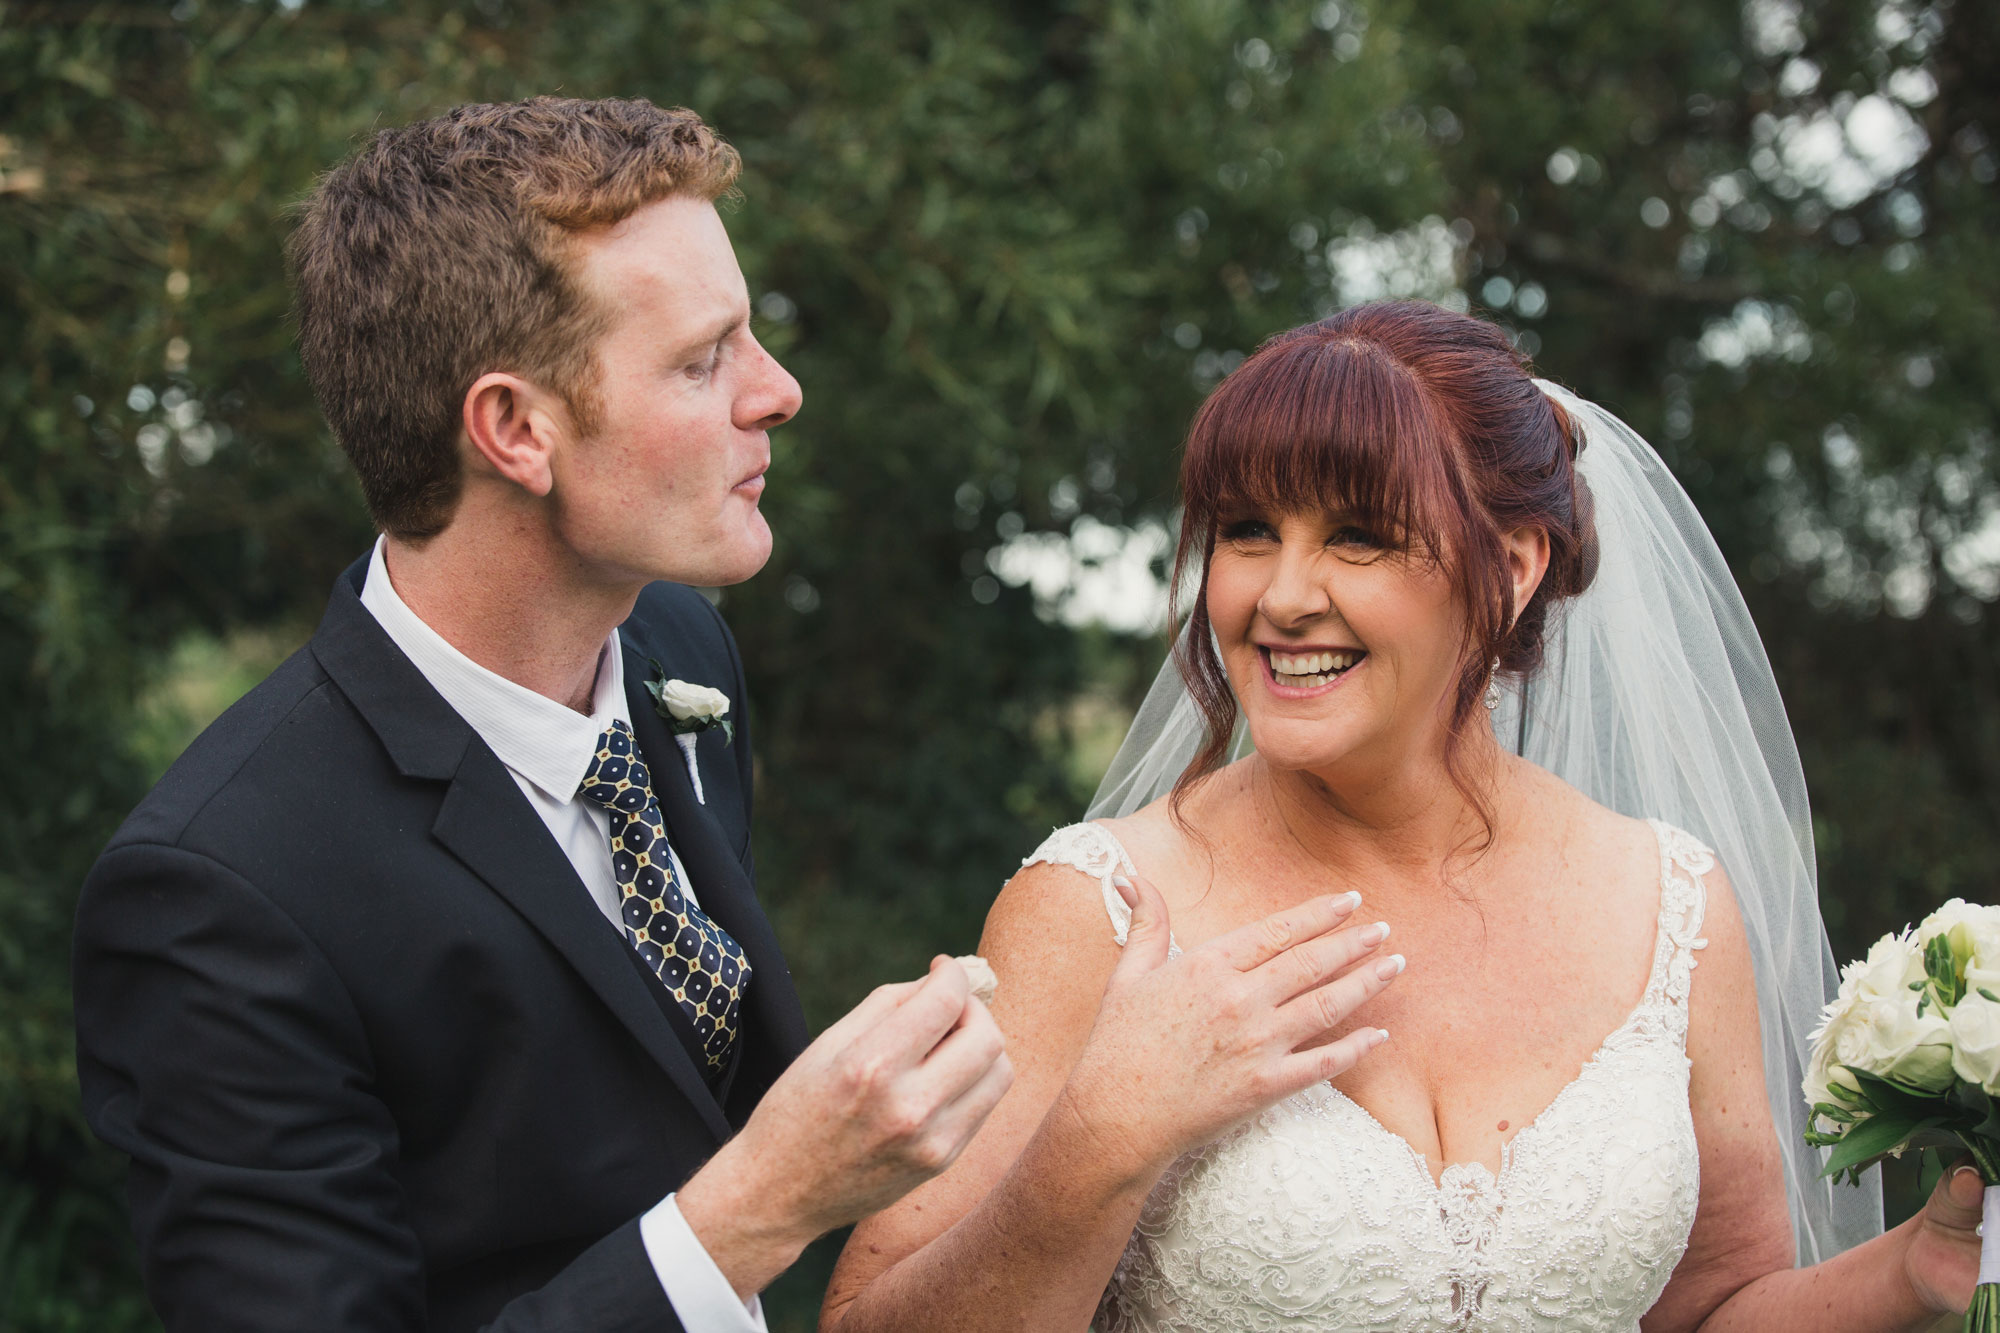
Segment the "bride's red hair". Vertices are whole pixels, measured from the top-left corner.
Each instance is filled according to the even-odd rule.
[[[1227,749],[1238,711],[1227,676],[1212,644],[1206,601],[1208,565],[1223,514],[1246,504],[1271,512],[1346,510],[1396,539],[1414,557],[1438,561],[1466,614],[1462,659],[1450,702],[1449,765],[1474,719],[1486,724],[1482,700],[1497,658],[1500,673],[1522,675],[1541,664],[1549,607],[1584,590],[1595,572],[1597,550],[1590,495],[1573,468],[1579,440],[1567,415],[1533,383],[1528,363],[1491,323],[1422,302],[1364,304],[1269,339],[1218,387],[1199,410],[1190,429],[1181,474],[1184,514],[1172,585],[1183,590],[1196,569],[1201,575],[1176,652],[1181,672],[1206,722],[1204,746],[1175,784],[1176,809],[1192,785],[1217,767]],[[1549,535],[1550,567],[1529,603],[1516,615],[1502,537],[1521,527],[1539,527]],[[1482,814],[1486,803],[1466,787]]]

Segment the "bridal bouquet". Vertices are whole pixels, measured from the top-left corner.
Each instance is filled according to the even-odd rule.
[[[2000,1104],[2000,907],[1978,906],[1954,898],[1911,930],[1882,937],[1863,959],[1846,965],[1836,997],[1824,1008],[1803,1089],[1812,1111],[1806,1141],[1832,1150],[1823,1174],[1857,1181],[1865,1169],[1908,1148],[1969,1152],[1986,1185],[1979,1282],[1964,1326],[1968,1333],[2000,1333]]]

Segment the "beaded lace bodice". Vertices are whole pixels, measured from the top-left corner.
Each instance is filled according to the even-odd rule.
[[[1660,847],[1661,897],[1653,965],[1640,1003],[1550,1104],[1505,1146],[1497,1176],[1481,1163],[1451,1163],[1435,1182],[1424,1157],[1329,1083],[1308,1088],[1174,1163],[1153,1189],[1102,1300],[1095,1326],[1102,1333],[1243,1333],[1298,1329],[1391,1333],[1458,1329],[1632,1332],[1661,1293],[1687,1244],[1698,1197],[1698,1159],[1688,1095],[1687,1003],[1705,900],[1701,877],[1715,864],[1712,853],[1688,833],[1652,820]],[[1110,881],[1132,863],[1110,830],[1088,822],[1057,830],[1026,862],[1073,867],[1097,881],[1121,946],[1131,914]]]

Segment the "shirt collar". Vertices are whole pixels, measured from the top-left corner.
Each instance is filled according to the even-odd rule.
[[[394,589],[385,564],[386,538],[378,538],[359,600],[441,696],[469,724],[505,766],[560,803],[574,798],[598,747],[599,737],[615,721],[630,721],[618,631],[613,629],[600,649],[591,712],[588,717],[477,664],[454,647],[413,612]]]

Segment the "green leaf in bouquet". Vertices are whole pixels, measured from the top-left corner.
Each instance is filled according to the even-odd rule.
[[[1947,934],[1938,934],[1925,945],[1924,956],[1926,972],[1934,988],[1933,995],[1941,1006],[1948,1007],[1956,1004],[1963,998],[1965,987]]]
[[[1993,991],[1982,986],[1977,988],[1977,993],[1987,1000],[2000,1003],[2000,995],[1996,995]]]
[[[1942,1121],[1936,1118],[1915,1118],[1905,1115],[1885,1113],[1870,1118],[1852,1127],[1834,1148],[1822,1172],[1822,1176],[1834,1176],[1846,1172],[1855,1173],[1902,1146],[1918,1130],[1935,1128]]]
[[[1916,1088],[1910,1085],[1851,1067],[1845,1067],[1860,1085],[1863,1095],[1879,1112],[1899,1114],[1914,1118],[1921,1118],[1936,1114],[1941,1097],[1940,1093]]]
[[[1944,1159],[1942,1151],[1937,1148],[1927,1148],[1922,1151],[1917,1198],[1928,1199],[1933,1192],[1944,1171]]]
[[[1981,1118],[1993,1113],[1994,1101],[1981,1085],[1961,1079],[1955,1079],[1947,1095],[1948,1099]]]
[[[1946,1098],[1959,1112],[1959,1118],[1952,1128],[1960,1135],[1973,1135],[2000,1143],[2000,1106],[1980,1085],[1960,1079],[1955,1080]]]

